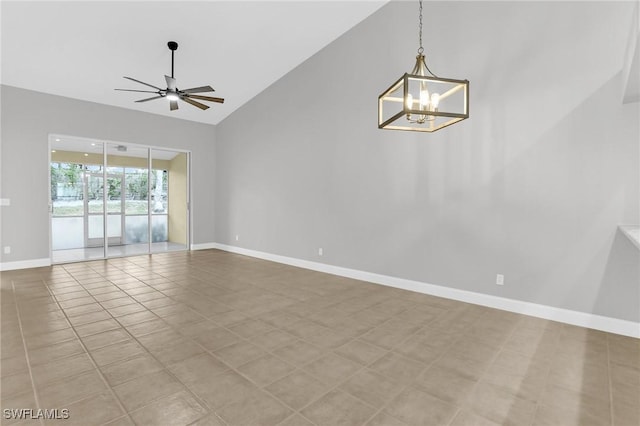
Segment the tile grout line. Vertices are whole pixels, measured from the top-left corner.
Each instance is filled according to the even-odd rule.
[[[607,370],[609,393],[608,391],[610,410],[610,421],[612,426],[615,426],[615,419],[613,399],[613,383],[611,363],[610,348],[610,340],[607,334],[605,341],[607,349]]]
[[[289,373],[263,386],[260,385],[238,370],[237,368],[249,363],[265,355],[263,355],[248,361],[236,367],[234,367],[226,363],[214,353],[214,351],[207,348],[194,339],[192,336],[185,335],[176,330],[180,335],[191,341],[203,349],[204,353],[208,354],[229,368],[223,372],[218,374],[217,376],[224,374],[228,371],[231,371],[239,375],[256,387],[258,391],[272,397],[285,406],[293,411],[292,415],[294,415],[298,412],[280,399],[265,389],[268,386],[300,369],[300,368],[278,357],[265,349],[265,353],[273,356],[281,360],[294,367],[291,373]],[[233,403],[233,401],[215,408],[203,402],[205,407],[208,407],[211,413],[222,419],[225,423],[229,423],[218,415],[217,411]],[[217,324],[219,329],[220,328],[227,330],[240,338],[240,341],[248,341],[248,339],[241,336],[224,326]],[[235,342],[217,349],[215,350],[221,350],[231,346],[239,342]],[[189,389],[189,385],[181,381],[179,382]],[[190,359],[201,354],[197,354],[183,359]],[[181,360],[173,363],[175,364],[183,360]],[[282,421],[287,419],[292,416],[289,416]],[[208,319],[205,321],[212,321]]]
[[[318,397],[313,399],[295,411],[304,418],[314,424],[316,424],[301,413],[301,411],[310,406],[332,391],[337,391],[345,393],[349,396],[366,405],[375,409],[370,403],[363,400],[347,391],[339,388],[353,377],[390,353],[392,353],[393,349],[388,349],[372,344],[374,346],[384,350],[385,352],[379,357],[367,364],[363,365],[358,369],[332,387],[330,387]],[[326,351],[327,352],[315,359],[308,362],[301,367],[296,367],[303,372],[310,375],[323,383],[319,378],[308,372],[302,369],[302,367],[306,366],[330,354],[355,362],[339,354],[335,353],[335,349],[357,340],[363,335],[376,328],[383,325],[392,320],[394,316],[392,316],[387,319],[366,332],[351,338],[351,339],[335,348],[326,349],[319,346],[304,339],[294,335],[298,339],[313,346],[318,347]],[[390,399],[393,399],[408,387],[410,385],[401,385],[399,391]],[[382,410],[378,408],[363,424],[367,423]],[[326,326],[306,317],[301,317],[301,319],[305,319],[326,327]],[[353,313],[353,314],[370,308],[372,306],[369,306]],[[394,381],[387,376],[381,373],[377,373],[393,381]],[[419,331],[420,328],[410,336],[406,337],[409,338]],[[328,328],[333,331],[333,328],[327,327]],[[275,353],[273,355],[279,358]]]
[[[292,409],[295,415],[296,411],[290,407],[285,403],[264,389],[264,387],[260,386],[256,383],[234,368],[227,364],[222,360],[215,355],[212,350],[210,350],[201,344],[192,337],[187,335],[185,335],[175,328],[175,326],[163,320],[163,318],[158,316],[145,306],[146,310],[151,312],[168,325],[169,328],[176,331],[179,334],[198,346],[203,349],[204,352],[212,356],[217,360],[221,362],[225,365],[229,367],[229,369],[240,375],[256,386],[258,390],[264,393],[265,392],[270,396],[272,396],[286,407]],[[144,348],[154,360],[164,367],[163,370],[165,370],[172,376],[191,393],[192,393],[196,400],[200,403],[205,407],[209,408],[210,414],[213,414],[219,417],[214,408],[209,406],[209,404],[207,404],[202,400],[192,391],[190,387],[176,376],[169,369],[169,364],[165,368],[165,364],[158,359],[143,345],[139,342],[137,338],[128,331],[125,326],[121,326],[140,346]],[[237,336],[242,340],[248,340],[245,338],[235,333],[231,330],[225,326],[217,324],[208,318],[204,316],[198,312],[193,310],[188,305],[184,305],[190,310],[203,317],[203,321],[199,322],[210,321],[218,326],[216,328],[222,328]],[[127,294],[128,297],[133,297],[115,283],[111,283]],[[184,304],[183,302],[177,301],[169,295],[164,296],[170,298],[178,303]],[[218,350],[223,349],[236,343],[236,342],[230,344],[223,347],[216,349]],[[141,280],[137,280],[152,288],[154,287],[150,285]],[[120,324],[116,317],[112,318]],[[145,405],[145,406],[150,404],[157,400],[155,399],[148,404]],[[133,411],[135,411],[145,407],[141,407]],[[164,294],[161,290],[155,290],[160,292]],[[295,365],[294,371],[298,369]],[[149,333],[144,335],[155,334],[153,333]],[[209,296],[205,295],[205,297],[210,298]],[[158,399],[162,398],[167,396],[165,396],[158,398]],[[170,280],[171,283],[175,281]],[[271,353],[268,350],[267,353]],[[184,359],[192,358],[188,357]],[[217,408],[223,408],[223,406]],[[110,316],[112,314],[109,312]],[[251,316],[247,318],[252,318]],[[224,374],[223,372],[219,374]],[[281,380],[279,379],[273,381]],[[112,364],[116,364],[116,362]]]
[[[266,390],[265,388],[271,384],[271,383],[264,386],[259,385],[239,371],[234,367],[226,363],[221,359],[215,355],[214,351],[209,349],[195,340],[192,336],[186,335],[182,333],[171,324],[167,323],[163,320],[169,327],[171,329],[175,330],[179,334],[190,341],[194,343],[204,350],[204,353],[211,355],[215,359],[221,362],[228,367],[228,369],[238,374],[247,380],[255,386],[261,392],[265,393],[269,396],[274,397],[278,402],[282,403],[285,407],[290,408],[293,412],[294,415],[298,411],[294,409]],[[230,329],[223,325],[217,324],[215,322],[196,311],[194,311],[189,306],[185,304],[185,306],[197,314],[203,317],[203,321],[199,322],[210,321],[218,326],[216,328],[221,328],[228,331],[233,334],[239,337],[241,341],[246,341],[252,344],[248,339],[235,333]],[[188,389],[193,393],[193,392],[188,385],[176,377],[175,377],[178,381],[180,383]],[[211,413],[219,417],[215,411],[216,410],[214,407],[210,407]],[[220,350],[230,346],[238,342],[235,342],[217,349],[215,350]],[[137,338],[132,335],[132,338],[139,344],[143,347],[148,351],[137,339]],[[202,402],[205,407],[209,407],[209,404],[204,403],[198,396],[197,398],[198,401]],[[170,298],[178,303],[184,304],[183,302],[177,301],[169,295],[164,295]],[[151,354],[150,354],[155,360],[159,362],[160,366],[165,364],[158,360]],[[274,354],[273,354],[268,350],[264,351],[268,354],[271,354],[277,358],[281,359]],[[291,374],[295,371],[300,369],[297,366],[293,365],[294,369]],[[288,376],[288,374],[273,381],[273,383],[283,378]],[[255,317],[250,317],[250,316],[246,319],[255,319]],[[204,294],[203,296],[209,299],[211,298]],[[219,406],[218,409],[222,408],[227,405]],[[160,289],[155,291],[159,291],[164,294]],[[153,312],[149,309],[144,307],[149,311]],[[253,360],[249,360],[247,363],[251,362]],[[244,363],[238,367],[247,364]],[[149,333],[145,335],[153,334],[154,333]],[[173,374],[169,369],[169,371],[173,376]],[[157,317],[162,320],[162,317]],[[173,283],[175,281],[169,280]],[[147,285],[153,288],[153,287],[145,283]],[[124,291],[126,294],[126,290],[121,290]],[[202,295],[201,293],[197,292],[197,293]],[[117,322],[117,318],[113,318],[116,320]],[[188,357],[184,359],[192,358]],[[166,368],[168,370],[168,364]],[[245,320],[239,321],[244,322]],[[290,363],[284,361],[288,364]],[[118,285],[114,283],[116,286]],[[272,328],[275,330],[276,328]],[[224,373],[219,374],[225,374]]]
[[[343,385],[350,379],[362,371],[368,368],[376,362],[391,353],[401,356],[410,360],[418,362],[426,366],[420,371],[420,374],[428,369],[432,363],[428,364],[400,354],[396,354],[394,350],[398,345],[395,346],[390,349],[385,348],[363,341],[385,351],[382,355],[365,365],[361,365],[359,369],[355,371],[345,379],[338,382],[335,386],[328,388],[328,392],[323,392],[321,396],[313,399],[296,411],[303,417],[308,420],[301,412],[304,409],[316,402],[327,394],[333,391],[337,391],[342,392],[362,403],[375,409],[369,402],[363,400],[349,392],[340,388]],[[328,349],[326,353],[311,361],[305,364],[301,367],[297,367],[297,369],[318,379],[316,376],[303,370],[302,367],[308,365],[329,354],[331,354],[349,360],[349,359],[339,354],[335,353],[335,349],[343,346],[360,339],[363,335],[385,324],[393,319],[397,314],[395,314],[366,332],[351,338],[350,340],[334,348]],[[377,373],[392,381],[400,385],[399,390],[394,393],[383,406],[373,413],[364,423],[365,424],[370,421],[383,410],[385,406],[406,389],[411,386],[414,380],[409,381],[407,384],[402,384],[382,373]],[[415,332],[408,336],[403,342],[417,334],[417,333],[427,325],[425,324],[418,328]],[[300,338],[297,339],[315,346],[319,346]],[[377,303],[353,313],[353,314],[369,308],[378,304]],[[399,312],[399,313],[406,312],[406,309]],[[454,340],[449,346],[453,345],[455,342]],[[431,320],[434,321],[438,318],[436,317]],[[303,317],[305,319],[309,318]]]
[[[302,410],[312,405],[327,394],[333,391],[337,391],[345,393],[349,396],[366,405],[375,409],[369,402],[363,400],[349,392],[340,388],[343,385],[353,377],[389,354],[394,353],[410,360],[418,362],[425,365],[420,374],[428,369],[435,360],[428,364],[410,357],[395,353],[394,351],[399,345],[394,346],[390,349],[384,348],[374,344],[363,341],[385,351],[382,355],[369,363],[361,366],[361,367],[345,379],[340,381],[334,386],[329,388],[318,397],[313,399],[296,411],[299,414],[305,419],[310,420],[301,413]],[[322,348],[327,352],[314,360],[310,361],[297,369],[318,379],[316,376],[303,370],[302,367],[308,365],[329,354],[331,354],[349,360],[349,359],[339,354],[335,353],[336,349],[354,341],[359,340],[362,336],[394,319],[394,317],[410,308],[407,308],[393,315],[380,323],[376,325],[366,332],[353,337],[348,341],[341,345],[331,349]],[[403,384],[382,373],[378,373],[384,377],[400,385],[398,390],[378,409],[362,424],[370,422],[373,418],[383,411],[386,406],[394,399],[405,390],[411,386],[414,380],[409,381],[407,384]],[[428,325],[425,323],[419,327],[416,331],[409,335],[403,342],[414,336],[423,328]],[[352,315],[358,312],[366,310],[383,302],[379,302],[352,313]],[[319,346],[304,339],[294,335],[300,340],[317,347]],[[305,319],[326,327],[305,316],[300,319]],[[449,347],[453,345],[457,340],[450,343]],[[435,321],[439,316],[430,320]],[[439,398],[435,398],[447,403]],[[275,353],[273,355],[279,358]],[[444,311],[441,315],[445,315]],[[437,358],[440,359],[443,355]],[[331,331],[332,328],[328,327]],[[332,306],[330,305],[324,308]]]
[[[54,299],[59,308],[65,316],[66,320],[70,325],[70,328],[76,337],[78,341],[89,358],[93,366],[103,383],[107,388],[109,392],[123,412],[125,416],[131,420],[127,412],[122,403],[110,386],[107,381],[92,355],[77,332],[73,324],[70,320],[64,308],[61,306],[59,301],[53,292],[49,288],[49,286],[45,284],[47,289]],[[75,281],[84,289],[84,287],[75,277],[72,272],[68,271],[66,267],[62,266],[63,269],[72,276]],[[69,405],[78,402],[83,401],[94,395],[88,396],[69,403]],[[116,418],[124,417],[122,415]],[[111,418],[107,423],[113,420]],[[77,375],[83,374],[82,372]],[[92,298],[94,297],[90,294]]]
[[[546,389],[548,382],[549,384],[549,379],[551,375],[551,370],[553,367],[553,359],[556,353],[555,348],[559,345],[560,341],[560,335],[562,328],[558,332],[558,336],[557,340],[554,344],[554,354],[551,358],[548,367],[546,371],[545,376],[543,383],[543,387],[542,391]],[[541,402],[539,398],[536,402],[531,424],[533,423],[537,417],[540,410],[544,405]]]
[[[388,399],[380,407],[364,424],[366,424],[382,412],[404,423],[404,421],[394,416],[389,413],[385,412],[386,407],[399,395],[414,384],[417,377],[421,375],[433,366],[438,361],[444,357],[446,350],[452,347],[461,338],[461,336],[447,345],[440,356],[428,363],[417,360],[426,366],[415,376],[415,378],[399,388],[401,389]],[[400,343],[390,349],[383,355],[368,365],[369,366],[390,353],[395,353],[394,350],[409,339],[416,336],[423,328],[428,327],[428,324],[435,321],[439,318],[444,316],[449,311],[445,311],[421,326],[415,332],[410,335]],[[427,392],[432,397],[448,404],[453,405],[453,404]],[[460,408],[457,404],[454,405],[458,408],[451,419],[452,421]],[[373,328],[372,330],[390,321],[393,317],[390,318],[390,319]],[[415,359],[410,357],[399,354],[404,357],[415,361]],[[381,373],[378,373],[385,377],[393,381],[393,380],[386,375]],[[373,345],[377,347],[381,347],[374,344]],[[399,313],[405,312],[404,310]]]
[[[374,415],[367,420],[367,422],[371,421],[377,414],[384,412],[392,417],[404,422],[403,420],[397,418],[391,414],[384,411],[386,408],[396,397],[407,389],[411,387],[416,383],[416,379],[414,378],[392,397],[388,399]],[[443,350],[442,354],[428,364],[420,373],[416,375],[416,378],[427,371],[446,355],[446,350],[450,348],[456,343],[461,340],[465,336],[461,336],[452,342]],[[454,402],[445,400],[427,391],[425,392],[432,397],[447,404],[455,406],[457,408],[448,423],[449,424],[454,421],[459,412],[461,412],[464,408],[458,401]],[[501,343],[500,348],[487,364],[480,374],[469,393],[470,394],[474,392],[481,380],[482,376],[502,351],[504,343]],[[505,342],[514,334],[516,326],[514,327],[505,339]],[[416,332],[409,336],[403,342],[403,343],[417,334],[419,331],[418,329]],[[401,345],[397,345],[386,353],[392,352]],[[489,312],[485,312],[482,316],[487,316]],[[420,329],[428,326],[428,324],[424,324]],[[431,321],[434,321],[438,318],[435,318]],[[388,377],[384,373],[383,376]],[[445,315],[446,312],[441,314]],[[405,358],[414,359],[409,357]]]
[[[308,374],[310,374],[303,370],[299,367],[291,364],[287,361],[282,359],[275,354],[269,350],[266,350],[266,353],[276,357],[277,358],[294,367],[294,371],[293,369],[292,372],[269,383],[264,386],[261,386],[248,377],[237,369],[237,368],[230,365],[224,362],[223,360],[216,356],[213,350],[210,350],[195,340],[192,336],[185,335],[179,332],[176,328],[176,330],[180,335],[185,337],[199,346],[207,353],[224,364],[228,366],[230,370],[241,376],[247,380],[255,386],[260,392],[264,393],[270,397],[272,397],[286,407],[292,410],[292,415],[299,414],[304,418],[308,420],[315,425],[315,423],[306,418],[300,411],[307,406],[312,404],[323,396],[332,391],[337,389],[344,381],[339,382],[336,386],[330,388],[325,392],[323,392],[321,396],[315,399],[314,399],[304,406],[297,410],[287,404],[279,398],[270,392],[266,390],[266,387],[287,376],[298,370]],[[206,321],[210,321],[217,325],[218,327],[226,330],[239,337],[241,341],[245,341],[253,345],[248,339],[235,333],[230,329],[225,326],[216,323],[208,318],[204,317]],[[324,356],[325,356],[329,353],[334,353],[330,350],[324,354],[304,365],[309,364]],[[364,367],[359,368],[361,369],[356,370],[353,374],[348,377],[349,378],[361,371]],[[181,384],[186,387],[192,392],[187,384],[178,379]],[[306,340],[300,338],[288,332],[298,340],[306,342]],[[220,348],[215,350],[220,350],[230,346],[236,343],[236,342],[230,344]],[[217,417],[216,409],[212,407],[210,409]],[[248,319],[256,320],[259,318],[248,316]],[[240,367],[252,361],[253,360],[249,360],[238,367]],[[226,404],[217,408],[218,410],[225,407],[225,406],[229,404]],[[268,324],[275,330],[279,330],[279,328],[271,326],[271,324]],[[364,403],[369,406],[369,404],[363,401],[356,397],[360,401]],[[167,323],[170,328],[175,329],[172,325]],[[283,421],[287,419],[292,416],[287,416]],[[171,296],[165,296],[174,300]],[[136,338],[132,336],[137,341],[140,345],[140,343]],[[203,406],[209,407],[208,403]],[[205,295],[205,297],[210,298],[209,296]],[[164,364],[160,362],[161,366]],[[350,397],[354,395],[349,394]],[[190,308],[191,309],[188,305],[184,305]],[[177,301],[179,303],[185,303]],[[237,310],[236,308],[232,310]],[[200,315],[198,312],[194,311]],[[244,320],[239,322],[244,322]],[[148,334],[153,334],[152,332]],[[314,346],[318,346],[313,344],[312,344]],[[224,374],[223,372],[219,374]],[[316,376],[311,375],[312,377]],[[114,283],[114,285],[118,285]],[[123,290],[125,293],[127,292]],[[115,318],[117,322],[117,318]],[[141,344],[143,347],[145,346]],[[255,358],[257,359],[261,357]],[[158,318],[162,319],[161,317]]]
[[[204,408],[208,408],[208,406],[184,383],[163,363],[152,353],[143,345],[140,342],[136,337],[132,335],[129,331],[112,313],[102,306],[102,304],[96,298],[96,302],[110,315],[112,319],[116,321],[124,331],[126,333],[130,336],[132,340],[144,350],[144,353],[148,354],[151,358],[161,366],[162,366],[162,371],[166,372],[170,376],[178,383],[185,387],[189,394]],[[163,395],[153,399],[149,401],[142,406],[135,409],[130,412],[124,407],[115,393],[112,386],[106,381],[105,377],[104,380],[107,386],[116,398],[126,414],[132,421],[131,414],[144,408],[163,398],[173,395]],[[115,283],[110,280],[105,276],[94,270],[98,275],[102,276],[109,282],[114,286],[125,293],[129,297],[133,297]],[[106,365],[113,365],[130,360],[140,355],[138,354],[129,357]],[[195,420],[198,421],[210,414],[210,410],[206,409],[206,414]],[[146,311],[153,313],[157,318],[162,320],[162,318],[158,316],[143,305]],[[124,384],[136,379],[136,378],[117,384],[119,385]],[[79,282],[78,283],[90,294],[91,298],[93,295],[87,291],[85,287]],[[173,329],[174,328],[170,324],[163,320],[169,327]],[[135,278],[132,274],[124,273],[134,278]],[[119,270],[125,272],[121,269],[116,266],[114,267]],[[148,286],[147,284],[141,281],[136,278],[136,280],[143,283]],[[102,373],[100,370],[100,374],[102,377]],[[99,370],[101,369],[98,367],[96,368]],[[105,262],[109,262],[106,259]],[[107,345],[103,347],[111,346]],[[155,373],[149,373],[149,375]],[[143,375],[142,377],[147,376]],[[116,344],[120,342],[114,343]]]
[[[475,383],[471,392],[475,392],[483,377],[486,373],[491,365],[495,362],[498,357],[504,350],[504,344],[512,337],[515,332],[517,328],[517,324],[516,324],[506,338],[501,344],[499,349],[489,362],[488,362],[486,367],[483,370],[479,378],[476,383]],[[523,319],[519,318],[518,322],[521,322]],[[533,422],[533,417],[532,417],[530,423]],[[513,396],[517,398],[518,396],[514,394]]]
[[[272,397],[285,406],[293,411],[293,416],[298,412],[283,401],[282,401],[274,395],[264,389],[267,386],[271,384],[271,382],[263,387],[259,385],[239,371],[234,367],[226,363],[221,359],[215,355],[214,351],[209,349],[200,343],[191,336],[183,334],[176,328],[172,325],[163,320],[163,318],[158,316],[158,318],[162,320],[168,325],[170,329],[175,330],[179,334],[188,340],[200,347],[206,353],[210,355],[215,359],[221,362],[228,367],[228,371],[232,371],[237,374],[241,376],[247,380],[255,386],[259,391],[268,395]],[[228,404],[223,405],[217,408],[215,408],[206,403],[197,396],[194,391],[191,390],[190,386],[178,378],[174,376],[179,383],[180,383],[192,393],[193,393],[196,398],[203,406],[208,408],[209,413],[207,414],[212,414],[224,421],[224,423],[228,423],[220,417],[216,411],[223,408]],[[192,311],[196,313],[204,318],[204,320],[199,322],[210,321],[218,327],[216,328],[221,328],[239,337],[241,341],[248,341],[248,339],[235,333],[230,329],[225,326],[218,324],[194,310],[190,307],[182,302],[174,300],[170,295],[165,295],[173,300],[186,306]],[[235,342],[217,349],[215,350],[220,350],[233,345],[238,342]],[[150,355],[161,365],[165,365],[157,359],[150,352]],[[173,373],[169,369],[169,364],[165,367],[173,377]],[[133,335],[131,336],[143,347],[148,351]],[[190,357],[184,358],[186,359],[198,356],[197,354]],[[298,370],[298,366],[291,366],[295,367],[293,371]],[[206,295],[202,295],[208,299],[210,299],[210,297]],[[272,382],[282,379],[280,377]],[[266,353],[270,354],[271,352],[267,350]],[[155,291],[159,291],[164,294],[160,289]],[[145,308],[153,313],[151,310],[145,307]],[[155,334],[153,333],[149,333],[145,335]],[[226,372],[223,372],[218,375],[224,374]],[[252,317],[248,317],[248,319],[253,319]],[[171,283],[175,281],[170,280]],[[202,293],[196,292],[200,295]],[[176,364],[178,361],[172,364]],[[245,365],[246,363],[244,363],[241,365]],[[244,322],[245,320],[239,321]],[[252,360],[246,362],[251,362]],[[289,376],[286,375],[282,377]],[[118,285],[114,283],[116,286]],[[292,416],[288,416],[288,418]],[[200,420],[198,419],[196,422]],[[231,404],[232,402],[228,403]]]
[[[22,317],[16,295],[15,286],[15,282],[13,279],[11,282],[14,298],[14,304],[16,309],[18,320],[18,324],[20,331],[20,335],[22,339],[23,349],[25,353],[25,357],[26,359],[28,372],[30,380],[35,403],[37,408],[41,410],[41,407],[33,376],[29,354],[27,347],[22,324]],[[44,425],[44,421],[41,417],[38,422],[42,425]]]

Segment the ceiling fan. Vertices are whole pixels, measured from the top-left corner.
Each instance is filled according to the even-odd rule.
[[[174,76],[174,53],[178,47],[178,43],[174,41],[168,41],[168,47],[171,51],[171,76],[164,75],[167,85],[166,90],[130,77],[123,77],[129,80],[145,85],[154,89],[154,91],[148,90],[114,89],[118,91],[123,91],[149,93],[155,93],[157,96],[152,97],[135,101],[136,102],[145,102],[157,99],[166,98],[170,101],[169,103],[171,111],[178,109],[178,100],[181,100],[199,108],[205,110],[210,107],[194,99],[205,101],[223,103],[223,98],[199,95],[196,93],[212,92],[215,90],[210,86],[204,86],[181,90],[177,88],[177,82]]]

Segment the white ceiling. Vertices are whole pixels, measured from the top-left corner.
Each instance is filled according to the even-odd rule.
[[[37,91],[211,124],[216,124],[271,84],[389,1],[351,1],[179,1],[98,2],[94,1],[44,2],[4,1],[0,2],[1,22],[1,83]],[[224,104],[212,104],[210,109],[203,111],[182,102],[178,111],[170,112],[166,99],[142,103],[133,102],[153,95],[141,93],[116,92],[113,88],[147,89],[122,77],[127,76],[165,88],[164,75],[171,73],[171,55],[166,43],[171,40],[177,41],[179,46],[175,56],[175,76],[180,88],[210,85],[217,91],[209,95],[226,98]]]

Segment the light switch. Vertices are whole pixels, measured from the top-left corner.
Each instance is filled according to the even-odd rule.
[[[10,206],[10,199],[6,198],[0,198],[0,206]]]

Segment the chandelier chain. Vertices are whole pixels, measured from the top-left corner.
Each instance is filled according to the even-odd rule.
[[[423,19],[423,5],[422,0],[419,0],[419,47],[418,52],[421,56],[422,55],[424,51],[422,39]]]

